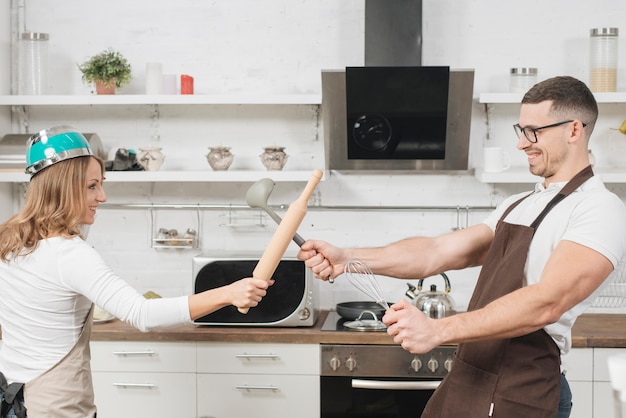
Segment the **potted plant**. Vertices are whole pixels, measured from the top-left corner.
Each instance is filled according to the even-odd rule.
[[[122,54],[109,48],[90,58],[78,67],[82,73],[82,80],[87,83],[95,83],[97,94],[114,94],[116,89],[122,87],[132,79],[131,66],[127,60]]]

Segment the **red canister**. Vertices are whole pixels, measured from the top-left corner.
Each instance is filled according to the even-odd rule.
[[[181,91],[180,89],[181,94],[194,94],[194,78],[188,75],[184,74],[182,75],[181,76]]]

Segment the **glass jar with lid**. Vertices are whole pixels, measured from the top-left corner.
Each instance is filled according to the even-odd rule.
[[[537,68],[531,67],[516,67],[510,69],[510,92],[524,93],[530,89],[537,81],[537,76],[538,72]]]
[[[594,92],[616,92],[617,76],[618,37],[619,32],[618,28],[605,28],[595,28],[590,30],[590,82],[589,87]]]
[[[48,75],[48,45],[49,35],[46,33],[26,32],[21,34],[19,48],[19,57],[18,94],[29,95],[39,95],[47,93]]]

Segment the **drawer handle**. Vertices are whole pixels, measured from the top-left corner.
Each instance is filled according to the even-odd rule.
[[[119,351],[114,352],[112,353],[116,356],[149,356],[156,355],[156,352],[152,350],[144,350],[140,351]]]
[[[382,381],[370,380],[352,379],[352,387],[360,389],[371,389],[394,390],[435,390],[440,384],[442,380],[428,381]]]
[[[256,390],[257,391],[267,391],[278,392],[279,388],[275,386],[272,385],[268,386],[258,385],[260,386],[254,385],[239,385],[235,387],[235,388],[239,390],[252,391]]]
[[[146,388],[150,389],[157,388],[155,384],[148,383],[144,384],[140,383],[113,383],[114,388],[115,387],[123,387],[123,388],[127,387],[142,388]]]
[[[276,360],[280,359],[280,356],[272,354],[237,354],[235,357],[239,359],[249,359],[247,360],[254,359],[269,359]]]

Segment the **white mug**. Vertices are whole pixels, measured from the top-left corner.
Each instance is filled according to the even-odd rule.
[[[484,172],[489,172],[493,173],[497,172],[501,172],[511,167],[511,159],[509,153],[505,151],[500,147],[484,147]]]

